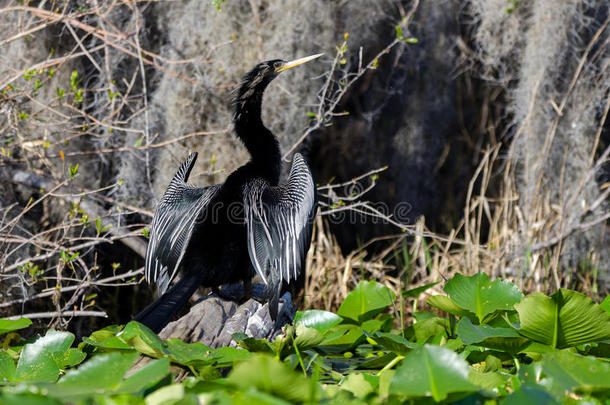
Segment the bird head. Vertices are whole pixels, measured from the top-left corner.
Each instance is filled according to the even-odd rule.
[[[279,59],[269,60],[258,64],[249,72],[245,75],[242,81],[237,99],[242,100],[251,96],[255,93],[258,92],[262,93],[268,84],[282,72],[310,61],[324,55],[322,54],[318,54],[290,61],[286,61]]]

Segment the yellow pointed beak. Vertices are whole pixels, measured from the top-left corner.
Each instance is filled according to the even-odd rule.
[[[305,57],[284,63],[283,65],[277,68],[276,67],[276,72],[279,73],[281,72],[292,68],[303,64],[324,55],[325,54],[322,53],[318,54]]]

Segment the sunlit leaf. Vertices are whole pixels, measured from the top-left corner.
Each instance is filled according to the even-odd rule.
[[[64,358],[70,346],[74,340],[74,335],[68,332],[62,332],[50,330],[44,336],[39,338],[33,343],[25,345],[17,364],[16,373],[16,379],[22,381],[29,381],[52,382],[56,381],[59,375],[59,368],[65,366]]]
[[[436,401],[440,401],[446,398],[450,393],[479,391],[476,385],[470,382],[468,377],[469,371],[468,363],[452,351],[438,346],[425,345],[411,352],[396,370],[390,385],[390,393],[396,393],[410,396],[431,397]]]
[[[361,323],[373,317],[385,309],[393,304],[396,297],[394,292],[382,284],[374,281],[361,281],[354,290],[349,293],[336,313],[342,317]]]
[[[570,347],[585,343],[600,341],[610,339],[610,315],[603,310],[589,298],[579,292],[561,289],[550,297],[540,293],[533,294],[527,297],[515,307],[519,314],[520,322],[519,333],[536,341],[558,348]]]
[[[477,319],[475,314],[458,306],[450,297],[442,295],[435,295],[428,298],[427,303],[429,305],[439,309],[449,314],[459,317],[468,317],[473,319]]]
[[[548,405],[560,404],[548,392],[538,386],[526,385],[522,385],[519,389],[507,396],[501,403],[501,405],[521,405],[525,404]]]
[[[556,351],[545,356],[542,362],[542,366],[544,373],[553,379],[563,390],[572,392],[589,393],[596,391],[610,389],[610,364],[592,357],[586,357],[565,351]]]
[[[479,273],[475,275],[468,277],[457,274],[450,280],[447,283],[444,289],[449,295],[454,302],[462,308],[474,312],[480,322],[483,322],[485,316],[497,310],[508,310],[513,309],[513,305],[519,302],[523,299],[523,295],[519,289],[509,281],[500,279],[490,282],[486,273]]]
[[[4,319],[0,319],[0,335],[17,330],[23,329],[28,327],[33,322],[27,318],[18,318],[20,319],[12,320]]]
[[[267,355],[259,354],[247,360],[236,365],[228,377],[226,381],[239,388],[244,390],[255,388],[261,391],[289,401],[302,402],[314,402],[318,389],[314,386],[315,382],[296,372],[285,364],[276,360],[272,357]]]
[[[487,347],[504,350],[512,353],[516,353],[530,341],[522,336],[513,329],[509,328],[497,328],[486,325],[473,325],[469,318],[463,318],[457,323],[456,332],[464,344],[471,344],[476,343]]]
[[[301,324],[309,328],[313,328],[323,333],[341,322],[341,317],[331,312],[320,310],[308,310],[306,311],[298,311],[295,316],[293,321],[294,325]]]
[[[434,286],[438,284],[440,282],[432,282],[434,283],[430,283],[417,287],[402,292],[402,296],[406,298],[411,297],[416,297],[420,295],[422,293]]]
[[[160,359],[154,360],[136,371],[130,376],[120,383],[115,392],[122,393],[134,393],[154,384],[169,373],[169,366],[170,364],[169,359],[163,358],[165,359]]]

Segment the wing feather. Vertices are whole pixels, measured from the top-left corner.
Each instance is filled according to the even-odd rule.
[[[175,276],[186,251],[198,218],[203,213],[218,190],[220,186],[200,187],[195,187],[186,183],[197,157],[197,153],[192,153],[181,166],[173,178],[156,208],[151,227],[150,235],[145,264],[145,275],[148,283],[157,282],[161,293],[165,292],[167,288]]]
[[[244,188],[244,200],[249,253],[254,268],[263,281],[274,290],[279,290],[283,281],[290,282],[298,277],[310,244],[314,218],[317,207],[316,189],[311,173],[302,156],[297,153],[294,157],[289,177],[286,183],[279,186],[271,186],[261,179],[253,180]]]

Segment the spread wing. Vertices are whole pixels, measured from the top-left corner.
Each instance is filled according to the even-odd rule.
[[[181,166],[173,178],[159,203],[155,211],[150,232],[150,237],[145,260],[145,275],[148,283],[157,282],[160,293],[164,293],[176,274],[186,250],[200,214],[204,212],[220,187],[219,185],[207,187],[195,187],[186,183],[197,157],[197,153],[192,153]]]
[[[287,182],[278,186],[272,186],[260,179],[254,180],[244,187],[244,209],[247,228],[248,250],[253,267],[266,284],[266,291],[271,297],[270,313],[277,315],[277,302],[283,280],[290,282],[298,277],[311,241],[313,222],[317,207],[317,194],[314,182],[309,168],[301,155],[294,154],[291,170]]]

